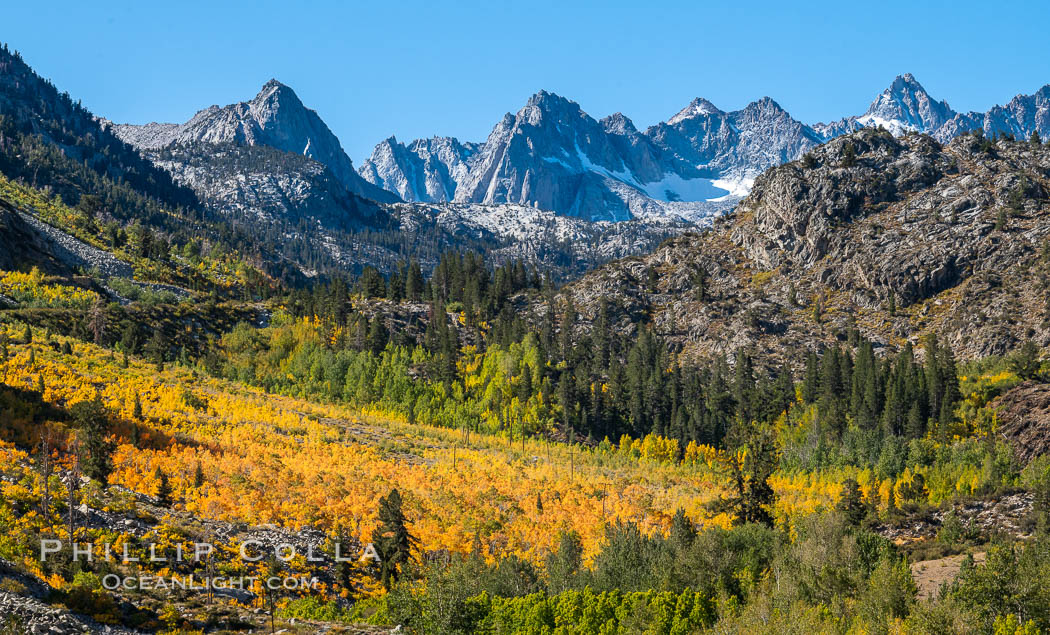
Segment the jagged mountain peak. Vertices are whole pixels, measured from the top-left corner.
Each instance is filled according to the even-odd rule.
[[[517,119],[523,119],[532,125],[540,125],[545,119],[573,119],[587,116],[577,102],[545,90],[541,90],[530,97],[523,108],[517,112]]]
[[[785,114],[788,112],[777,102],[769,96],[764,96],[748,104],[742,111],[754,111],[767,114],[776,115]]]
[[[283,105],[291,107],[306,108],[303,104],[294,90],[287,85],[282,83],[276,79],[269,79],[261,88],[255,97],[251,100],[250,104],[258,104],[273,100],[277,100]]]
[[[863,125],[875,126],[882,125],[895,134],[910,130],[926,132],[935,130],[951,119],[956,115],[946,101],[935,101],[910,72],[896,77],[889,87],[882,92],[872,103],[864,114],[856,120]]]
[[[705,98],[697,97],[692,100],[688,105],[668,120],[668,124],[673,125],[683,120],[699,116],[719,115],[724,113],[711,102]]]
[[[617,112],[602,118],[599,122],[605,131],[611,134],[624,135],[633,134],[638,132],[633,122],[621,112]]]
[[[898,90],[903,87],[908,87],[917,90],[925,91],[921,85],[916,79],[912,73],[906,71],[906,73],[896,76],[891,86],[891,90]]]
[[[392,202],[398,199],[393,194],[373,186],[358,175],[338,139],[315,111],[306,107],[291,88],[275,79],[266,82],[251,101],[210,107],[200,111],[184,124],[117,125],[114,130],[124,141],[142,150],[153,150],[176,146],[231,144],[238,146],[266,146],[282,151],[303,155],[327,167],[350,192],[382,202]]]
[[[533,106],[549,104],[575,104],[575,102],[545,89],[541,89],[529,97],[526,106]]]

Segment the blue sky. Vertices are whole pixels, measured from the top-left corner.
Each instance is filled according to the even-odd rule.
[[[1050,82],[1050,3],[1041,0],[984,2],[700,2],[579,2],[542,0],[509,2],[222,2],[52,2],[7,3],[0,36],[39,72],[98,114],[119,122],[184,121],[202,107],[250,99],[271,76],[291,86],[333,129],[357,165],[378,141],[392,134],[403,140],[438,134],[482,141],[504,112],[518,110],[531,93],[543,88],[571,98],[595,118],[622,110],[640,129],[669,117],[698,95],[729,111],[767,94],[807,124],[859,113],[898,74],[911,71],[935,98],[947,99],[955,110],[983,110]]]

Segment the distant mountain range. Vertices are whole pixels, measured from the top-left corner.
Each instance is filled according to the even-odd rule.
[[[1031,95],[1021,95],[984,113],[959,113],[931,97],[911,74],[901,75],[875,99],[864,114],[825,124],[806,125],[798,121],[767,96],[737,111],[726,112],[699,97],[669,119],[641,132],[621,112],[596,121],[574,102],[544,91],[535,94],[517,114],[506,114],[483,143],[464,143],[454,138],[440,137],[403,144],[392,137],[380,143],[358,171],[366,180],[409,201],[434,202],[515,203],[553,210],[558,213],[592,219],[619,220],[631,217],[674,214],[697,222],[732,205],[741,195],[746,194],[756,176],[771,167],[799,158],[807,151],[835,137],[866,127],[884,127],[897,136],[910,131],[927,133],[943,143],[964,132],[981,129],[988,135],[1007,134],[1026,137],[1037,130],[1043,138],[1050,134],[1050,84]]]
[[[665,121],[641,131],[621,112],[596,121],[571,100],[546,91],[536,92],[516,114],[507,113],[482,143],[466,142],[450,137],[421,138],[406,144],[391,136],[377,145],[370,157],[356,171],[337,139],[315,112],[307,108],[289,87],[271,79],[251,101],[202,110],[184,124],[115,125],[112,130],[126,142],[157,158],[159,151],[179,148],[183,159],[212,145],[264,146],[310,158],[323,166],[353,195],[383,203],[399,201],[432,204],[448,203],[528,206],[590,221],[616,221],[673,217],[700,224],[731,207],[749,191],[755,177],[771,167],[791,161],[832,138],[867,127],[884,127],[896,136],[909,132],[926,133],[943,142],[970,130],[983,129],[987,134],[1050,135],[1050,84],[1032,95],[1021,95],[984,113],[956,113],[946,102],[933,99],[911,74],[898,76],[861,115],[809,126],[795,119],[774,100],[766,96],[736,111],[725,112],[701,97]],[[168,159],[162,164],[183,183],[194,187],[192,175]],[[293,193],[274,186],[276,198],[303,198],[302,182]],[[238,199],[253,198],[235,187],[227,193]],[[205,198],[215,199],[214,192],[204,192]]]
[[[307,274],[329,270],[358,270],[367,263],[389,272],[397,261],[415,255],[427,266],[445,249],[480,249],[504,259],[520,257],[569,277],[610,259],[643,252],[667,237],[706,223],[735,205],[764,170],[797,159],[830,139],[865,128],[882,126],[894,134],[921,131],[942,142],[971,130],[1025,137],[1034,132],[1050,138],[1050,85],[983,113],[959,113],[931,97],[911,75],[898,76],[862,115],[807,126],[767,97],[729,113],[698,97],[665,121],[641,131],[621,112],[596,120],[570,100],[546,91],[537,92],[516,114],[506,114],[482,143],[439,137],[403,143],[392,137],[377,145],[372,155],[357,170],[330,129],[290,88],[272,79],[249,101],[205,108],[185,123],[117,124],[95,117],[43,80],[6,48],[0,51],[0,112],[7,140],[0,143],[0,162],[6,175],[57,190],[69,203],[76,203],[78,193],[104,190],[105,213],[123,222],[146,217],[168,236],[189,230],[186,223],[156,212],[159,205],[184,209],[190,219],[208,218],[232,228],[238,242],[255,244],[260,257]]]

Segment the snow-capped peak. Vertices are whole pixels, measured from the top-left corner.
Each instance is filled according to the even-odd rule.
[[[707,116],[715,114],[722,114],[722,111],[709,101],[703,98],[696,98],[690,102],[691,103],[668,120],[669,125],[673,125],[683,120],[699,116]]]
[[[881,125],[895,134],[910,130],[926,132],[936,129],[956,115],[945,101],[934,101],[912,74],[907,73],[896,77],[890,86],[879,95],[862,116],[856,119],[859,124],[867,126]]]

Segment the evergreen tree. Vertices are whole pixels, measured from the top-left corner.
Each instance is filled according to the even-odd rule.
[[[408,264],[408,271],[404,281],[404,296],[408,299],[414,302],[418,302],[423,293],[423,273],[419,268],[419,260],[413,258]]]
[[[367,339],[367,349],[377,356],[386,348],[389,340],[389,333],[384,324],[381,316],[377,316],[370,324]]]
[[[412,550],[416,547],[416,540],[407,527],[407,522],[402,509],[402,498],[396,487],[387,496],[380,499],[378,513],[379,524],[372,536],[372,543],[381,560],[381,577],[384,587],[389,590],[393,582],[397,581],[403,571],[404,566],[413,560]]]
[[[765,431],[755,431],[747,442],[741,446],[743,459],[739,460],[736,452],[727,453],[723,461],[730,478],[732,494],[720,504],[733,514],[735,524],[759,523],[772,526],[773,518],[770,510],[775,501],[776,495],[768,481],[776,468],[776,451],[772,435]]]
[[[740,422],[749,423],[754,419],[753,399],[755,394],[755,383],[752,359],[744,350],[737,350],[734,371],[734,396],[737,406],[737,416]]]
[[[853,525],[859,524],[867,514],[867,510],[864,504],[861,491],[858,482],[854,479],[850,478],[843,482],[843,491],[838,506],[840,510],[844,513],[848,522]]]
[[[201,462],[198,460],[195,468],[193,486],[198,489],[204,486],[205,481],[205,477],[202,466]]]
[[[801,396],[804,402],[809,403],[813,403],[817,400],[820,389],[820,378],[819,361],[815,352],[810,351],[807,355],[803,381],[802,383]]]
[[[531,398],[533,391],[533,380],[531,366],[528,364],[524,364],[518,382],[518,399],[523,404]]]
[[[1039,359],[1040,353],[1038,346],[1031,340],[1027,340],[1022,346],[1009,357],[1008,361],[1009,369],[1022,379],[1033,379],[1038,376],[1041,366]]]
[[[158,467],[155,472],[155,477],[158,481],[158,485],[156,491],[156,496],[159,506],[164,507],[171,507],[172,503],[172,490],[167,475]]]
[[[164,333],[163,329],[158,328],[153,331],[154,332],[145,348],[145,352],[149,357],[157,366],[158,370],[162,370],[165,361],[168,354],[169,348],[168,340]]]
[[[81,431],[84,437],[83,448],[86,454],[83,464],[84,474],[105,484],[112,469],[111,456],[114,450],[114,446],[107,438],[110,431],[110,427],[108,419],[100,398],[96,396],[95,400],[78,402],[71,407],[70,412],[76,425]]]
[[[678,508],[672,519],[670,533],[670,539],[672,544],[681,552],[691,547],[697,536],[697,530],[693,524],[686,515],[684,509]]]
[[[566,306],[561,320],[559,338],[560,353],[563,360],[568,360],[572,348],[574,327],[577,319],[577,313],[572,298],[568,297],[566,302]]]
[[[856,152],[853,142],[846,142],[843,149],[841,165],[848,168],[856,165]]]

